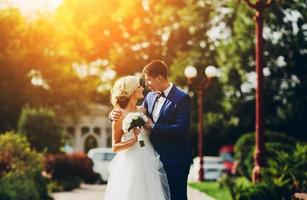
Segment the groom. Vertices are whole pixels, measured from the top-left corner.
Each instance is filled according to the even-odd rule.
[[[192,164],[192,155],[188,137],[188,133],[190,122],[190,112],[191,108],[189,95],[178,88],[168,81],[168,67],[162,60],[154,60],[144,67],[142,73],[145,77],[146,84],[151,90],[144,99],[143,106],[146,108],[149,119],[146,125],[147,128],[151,129],[150,138],[154,148],[160,155],[160,158],[164,166],[168,179],[172,200],[187,200],[187,179],[191,162]]]
[[[160,154],[160,158],[163,163],[168,178],[172,200],[187,200],[187,181],[190,165],[192,161],[191,151],[188,139],[188,133],[190,122],[190,96],[178,88],[168,81],[168,67],[162,60],[154,60],[144,67],[142,73],[145,77],[146,84],[152,91],[147,94],[143,103],[144,106],[147,110],[147,114],[150,119],[147,126],[152,129],[150,135],[151,141],[156,151]]]

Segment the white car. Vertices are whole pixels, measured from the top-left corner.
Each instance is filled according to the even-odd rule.
[[[226,168],[224,165],[221,157],[205,156],[203,157],[204,165],[203,163],[204,175],[204,179],[207,180],[216,180],[221,177],[225,172],[226,174]],[[191,166],[189,176],[188,178],[189,182],[196,181],[198,180],[199,172],[199,165],[200,167],[199,161],[199,157],[197,157],[193,159],[193,163]]]
[[[88,156],[93,162],[93,171],[99,174],[102,180],[102,181],[107,182],[109,176],[108,167],[111,161],[114,157],[117,154],[113,152],[111,148],[95,148],[90,150],[89,149]]]

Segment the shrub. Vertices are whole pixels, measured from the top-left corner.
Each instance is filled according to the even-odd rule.
[[[42,175],[41,171],[37,171],[31,175],[31,177],[34,181],[35,185],[35,187],[39,195],[40,199],[40,200],[49,199],[51,198],[49,196],[48,193],[47,183],[48,183],[46,178],[42,176]]]
[[[22,133],[26,136],[32,147],[34,147],[37,151],[42,152],[46,150],[48,152],[59,152],[61,143],[61,130],[59,125],[55,118],[54,112],[48,109],[44,108],[32,108],[26,107],[22,110],[18,125],[18,129],[20,133]]]
[[[93,172],[93,163],[91,159],[84,153],[72,153],[74,154],[70,154],[69,156],[73,163],[74,167],[74,172],[76,177],[78,177],[87,183],[94,183],[97,179],[96,173]]]
[[[223,177],[222,183],[226,185],[230,190],[231,195],[232,199],[237,200],[276,200],[289,199],[291,195],[290,191],[286,189],[286,185],[276,185],[269,182],[264,181],[259,184],[253,184],[250,180],[245,177],[240,177],[234,178],[232,177],[227,176]]]
[[[237,151],[236,156],[240,161],[239,166],[244,177],[237,178],[223,177],[223,184],[227,185],[231,192],[233,199],[238,200],[260,200],[265,199],[272,200],[291,199],[291,195],[297,192],[306,192],[307,188],[307,171],[306,173],[307,165],[306,161],[307,159],[307,145],[297,143],[295,146],[295,141],[290,137],[279,133],[267,133],[265,159],[267,160],[266,165],[261,172],[262,180],[260,184],[254,184],[250,182],[250,174],[253,166],[252,161],[252,152],[254,144],[254,136],[251,134],[244,135],[237,143],[235,147]]]
[[[293,152],[277,152],[277,156],[273,159],[269,160],[269,164],[265,172],[264,180],[267,182],[274,182],[271,184],[278,185],[286,185],[288,191],[291,191],[291,193],[298,192],[307,192],[307,161],[306,163],[307,157],[307,144],[297,144]]]
[[[249,133],[242,136],[238,140],[235,145],[235,158],[238,162],[237,170],[239,174],[249,178],[250,180],[252,171],[254,166],[253,162],[253,158],[255,146],[255,137],[254,133]],[[279,133],[270,131],[267,131],[265,137],[265,150],[264,155],[265,159],[275,158],[277,156],[277,152],[283,151],[286,152],[292,152],[295,146],[295,140],[291,137],[283,133]]]
[[[4,191],[6,195],[6,198],[12,200],[39,200],[41,199],[35,183],[33,179],[27,175],[23,175],[11,174],[10,175],[4,176],[0,181],[0,190]]]
[[[59,180],[59,184],[62,185],[64,191],[70,191],[74,189],[79,187],[80,185],[81,180],[77,177],[66,177],[66,178]]]
[[[51,192],[59,192],[64,190],[62,185],[56,181],[52,180],[50,180],[47,186],[48,187],[48,191]]]
[[[72,164],[69,158],[66,154],[46,154],[44,160],[44,168],[47,173],[50,174],[51,178],[54,180],[60,180],[73,175],[74,166]]]
[[[252,184],[248,186],[244,187],[237,187],[235,193],[234,200],[275,200],[290,199],[291,195],[292,194],[287,193],[282,186],[279,186],[263,182],[259,184]]]
[[[38,171],[42,169],[41,163],[42,157],[40,154],[32,150],[31,150],[30,146],[25,137],[19,134],[17,134],[13,132],[8,132],[0,135],[0,155],[5,156],[7,160],[5,165],[10,167],[5,167],[8,173],[20,174]]]
[[[1,171],[0,188],[1,199],[15,200],[42,200],[49,199],[45,180],[41,174],[42,165],[41,164],[42,156],[38,153],[30,149],[30,145],[27,141],[25,137],[20,134],[17,134],[13,132],[7,132],[7,133],[0,135],[0,154],[5,160]]]
[[[1,152],[0,155],[0,178],[4,175],[9,171],[11,170],[11,157],[9,153],[7,152]]]
[[[45,156],[44,162],[44,166],[47,173],[51,175],[52,180],[61,185],[64,190],[71,190],[79,186],[80,182],[83,181],[89,183],[93,183],[97,181],[97,175],[92,171],[93,164],[90,158],[89,158],[83,153],[74,153],[72,154],[49,154]]]

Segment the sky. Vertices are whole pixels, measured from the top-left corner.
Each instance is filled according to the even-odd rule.
[[[9,7],[11,7],[10,6],[19,8],[24,16],[29,17],[33,17],[39,12],[51,12],[54,10],[61,4],[62,0],[8,0],[4,1],[1,1],[0,4],[0,8]]]

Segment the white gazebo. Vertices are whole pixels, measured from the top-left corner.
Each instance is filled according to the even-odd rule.
[[[89,149],[99,147],[111,147],[111,122],[108,118],[108,115],[111,109],[111,108],[106,106],[95,104],[90,104],[84,113],[79,116],[75,118],[71,117],[65,117],[61,120],[62,122],[63,132],[66,143],[64,149],[67,153],[76,152],[87,152]]]

